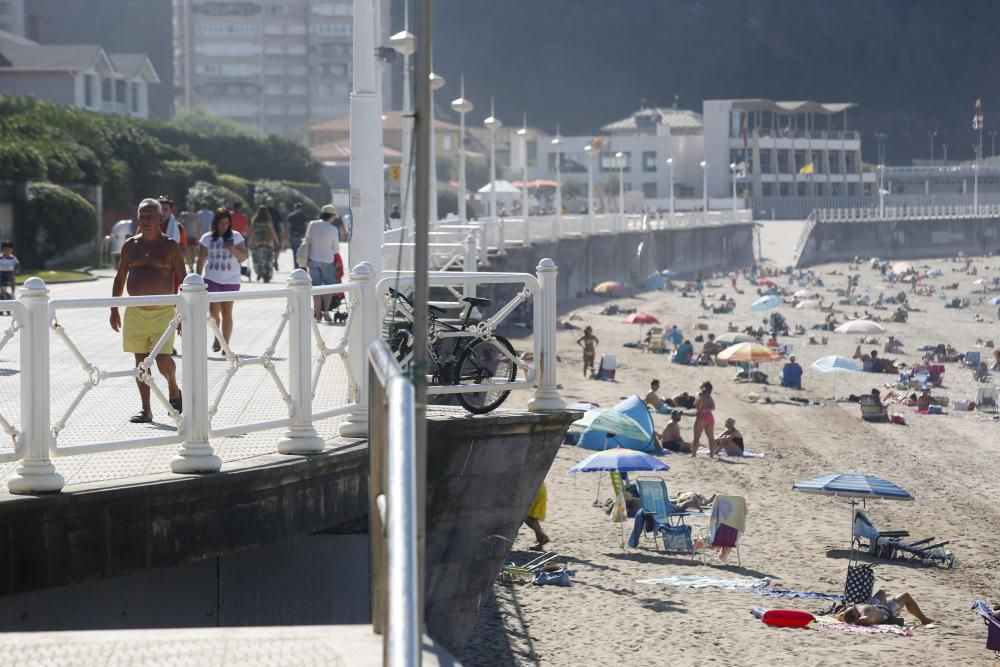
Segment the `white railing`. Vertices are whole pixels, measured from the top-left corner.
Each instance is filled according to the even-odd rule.
[[[11,493],[59,492],[65,484],[51,459],[149,447],[179,445],[179,450],[169,466],[176,473],[218,472],[222,464],[210,440],[281,428],[275,449],[281,454],[308,454],[320,452],[327,446],[314,427],[319,421],[346,415],[338,430],[345,437],[368,436],[368,403],[366,345],[380,337],[382,307],[370,265],[361,263],[343,284],[313,287],[305,270],[294,270],[284,288],[208,294],[202,277],[189,274],[177,295],[50,300],[43,280],[27,279],[17,300],[5,302],[2,309],[11,312],[11,325],[0,333],[0,350],[20,335],[20,373],[5,368],[20,392],[20,418],[0,414],[0,428],[12,438],[13,450],[0,452],[0,461],[20,463],[7,485]],[[475,326],[474,335],[487,338],[520,304],[533,299],[533,361],[516,360],[526,374],[509,388],[536,390],[530,408],[538,411],[563,407],[556,385],[555,340],[557,268],[548,258],[539,264],[537,277],[526,274],[432,272],[431,285],[451,287],[456,298],[475,293],[476,285],[523,285],[518,295]],[[136,366],[113,371],[99,366],[78,343],[78,330],[60,320],[61,312],[128,307],[169,306],[176,311],[149,354]],[[164,407],[175,429],[170,434],[80,442],[77,433],[67,428],[85,397],[102,383],[135,380],[148,386],[153,398]],[[268,300],[281,305],[281,314],[263,352],[253,355],[235,352],[208,315],[210,304],[225,301],[258,302]],[[261,368],[281,399],[280,411],[266,419],[244,417],[223,425],[215,422],[233,381],[247,368]],[[182,413],[177,412],[153,380],[153,368],[179,324],[184,335],[179,388],[183,397]],[[61,391],[59,402],[69,402],[53,422],[50,349],[53,339],[65,347],[82,371],[76,393]],[[313,318],[313,297],[341,293],[349,300],[344,339],[330,348]],[[319,377],[332,356],[343,365],[348,400],[329,405],[317,392]],[[208,335],[220,343],[227,367],[210,392]],[[283,336],[287,336],[287,373],[278,372],[276,351]],[[412,281],[412,275],[387,273],[378,287]],[[471,388],[438,387],[430,393],[476,392]],[[474,252],[474,241],[466,245]]]
[[[981,204],[977,205],[901,206],[886,206],[881,209],[877,207],[843,208],[823,208],[814,210],[809,219],[823,223],[852,222],[866,222],[886,220],[895,221],[941,219],[986,219],[1000,217],[1000,204]]]

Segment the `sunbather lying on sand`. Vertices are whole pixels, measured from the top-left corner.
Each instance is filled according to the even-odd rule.
[[[908,611],[925,625],[933,622],[920,609],[914,600],[907,592],[891,598],[887,597],[884,591],[880,590],[875,595],[867,604],[857,604],[836,615],[837,620],[847,623],[864,626],[890,624],[899,616],[902,609]]]

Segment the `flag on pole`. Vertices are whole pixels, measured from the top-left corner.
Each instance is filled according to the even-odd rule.
[[[799,169],[799,174],[803,175],[814,174],[814,165],[812,161]]]
[[[742,114],[740,130],[740,135],[743,141],[745,151],[748,147],[748,134],[747,113]]]
[[[981,131],[984,127],[984,115],[982,109],[981,99],[976,99],[975,108],[972,124],[972,129]]]

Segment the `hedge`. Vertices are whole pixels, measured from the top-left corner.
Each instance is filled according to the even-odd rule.
[[[295,202],[301,202],[304,214],[310,219],[318,218],[319,208],[315,201],[300,191],[277,181],[269,181],[263,180],[255,182],[254,201],[254,208],[266,204],[269,198],[273,198],[275,206],[283,202],[291,210]]]
[[[30,145],[22,143],[0,144],[0,180],[23,181],[46,179],[47,174],[47,168],[45,160],[37,149]]]
[[[63,253],[94,239],[97,231],[96,211],[92,205],[81,196],[63,187],[47,183],[33,183],[28,186],[25,214],[15,227],[16,254],[24,267],[41,268],[47,259]]]
[[[234,191],[220,185],[199,181],[192,186],[186,193],[186,200],[189,205],[197,209],[203,201],[208,203],[211,210],[221,207],[231,207],[234,202],[239,202],[245,212],[248,210],[247,203],[245,199]]]

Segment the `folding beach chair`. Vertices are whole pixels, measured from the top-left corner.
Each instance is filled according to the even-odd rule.
[[[861,417],[863,421],[881,423],[885,423],[889,421],[888,415],[884,407],[874,402],[871,397],[866,395],[861,397],[859,404],[861,412]]]
[[[994,612],[986,603],[981,600],[976,600],[971,608],[982,616],[988,629],[986,646],[987,650],[994,651],[999,658],[1000,656],[1000,620]]]
[[[965,366],[971,368],[975,368],[979,366],[981,359],[981,355],[980,351],[968,351],[963,356],[963,362]]]
[[[742,566],[739,548],[739,539],[745,527],[746,507],[745,498],[737,496],[718,496],[716,498],[708,527],[703,530],[703,543],[700,549],[703,563],[707,564],[708,549],[736,550],[738,562],[738,566]]]
[[[934,536],[908,543],[901,540],[910,536],[908,531],[879,531],[862,510],[856,510],[853,525],[853,540],[859,550],[864,546],[862,540],[867,541],[867,549],[873,556],[891,560],[918,560],[935,564],[940,563],[946,565],[950,570],[955,564],[955,555],[943,548],[951,542],[946,541],[934,543]]]
[[[615,381],[616,360],[614,355],[602,354],[597,372],[594,374],[594,378],[600,380]]]
[[[976,402],[976,406],[978,410],[991,409],[995,414],[998,410],[998,402],[1000,402],[1000,396],[996,387],[990,387],[988,388],[981,388],[977,389]]]
[[[660,540],[663,540],[663,551],[679,551],[692,552],[687,546],[691,530],[683,524],[686,517],[704,513],[679,512],[675,510],[669,499],[667,487],[664,481],[658,478],[645,478],[641,477],[636,479],[636,483],[643,509],[653,520],[652,536],[656,550],[660,550]],[[676,542],[670,538],[674,532],[681,532],[681,528],[686,534],[680,541],[684,548],[672,548],[670,543]]]

